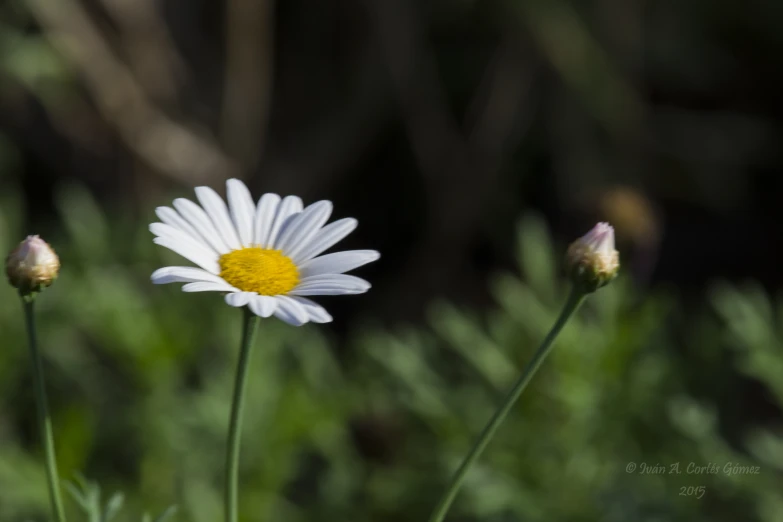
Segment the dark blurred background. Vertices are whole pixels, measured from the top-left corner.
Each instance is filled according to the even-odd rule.
[[[742,285],[747,281],[770,302],[781,288],[783,169],[783,3],[767,0],[739,2],[654,0],[288,0],[7,0],[0,2],[0,200],[20,237],[5,237],[9,245],[37,232],[66,253],[75,246],[66,214],[104,215],[116,270],[131,270],[144,295],[159,293],[143,279],[159,263],[156,249],[139,247],[155,207],[192,194],[192,187],[208,184],[223,194],[226,178],[241,177],[256,197],[265,192],[300,195],[306,203],[325,198],[335,203],[335,217],[355,216],[361,224],[341,247],[378,249],[383,258],[358,274],[374,283],[372,291],[358,299],[324,298],[336,322],[327,327],[340,359],[352,357],[346,341],[363,328],[430,328],[432,304],[445,300],[476,315],[498,308],[492,280],[501,271],[517,272],[520,252],[518,219],[540,215],[550,232],[556,267],[567,243],[601,219],[616,226],[631,317],[658,293],[669,308],[659,317],[681,382],[691,393],[715,400],[724,415],[721,429],[730,446],[739,446],[743,428],[758,422],[780,423],[780,408],[767,385],[735,373],[731,357],[713,359],[693,347],[696,319],[716,320],[713,284]],[[376,416],[355,421],[371,454],[382,444]],[[177,299],[183,306],[213,309],[219,302]],[[445,482],[446,471],[430,481],[433,493]],[[758,340],[779,357],[781,344]],[[90,252],[71,253],[90,267]],[[79,202],[95,200],[96,209],[85,210]],[[85,219],[82,232],[89,238],[92,221]],[[716,348],[718,343],[700,337],[697,343]],[[770,520],[781,520],[783,511],[773,510]],[[443,369],[454,363],[437,356]],[[703,326],[705,337],[719,327]]]
[[[783,114],[781,62],[783,8],[775,2],[563,1],[261,1],[5,1],[0,11],[0,129],[3,145],[3,186],[21,185],[31,231],[47,227],[53,218],[52,191],[70,180],[86,184],[108,210],[149,221],[166,194],[201,184],[218,186],[234,175],[247,181],[255,194],[271,191],[300,194],[305,200],[334,199],[338,214],[358,216],[362,223],[354,242],[380,249],[385,257],[372,274],[384,273],[367,302],[390,319],[418,319],[425,303],[439,294],[485,304],[484,279],[492,268],[510,265],[512,222],[527,209],[541,210],[563,238],[583,233],[596,218],[614,220],[622,240],[648,251],[639,277],[698,289],[716,275],[759,278],[772,288],[782,281],[775,259],[781,240],[769,228],[783,221],[780,139]]]

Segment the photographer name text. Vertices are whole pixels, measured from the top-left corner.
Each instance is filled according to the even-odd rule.
[[[658,463],[634,462],[629,462],[626,466],[625,471],[630,474],[649,475],[669,475],[676,474],[699,475],[718,475],[720,474],[732,476],[741,475],[757,475],[761,473],[760,466],[752,466],[731,462],[723,464],[714,463],[676,462],[666,465]]]

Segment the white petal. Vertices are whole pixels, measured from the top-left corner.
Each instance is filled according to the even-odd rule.
[[[164,284],[178,282],[183,282],[187,283],[194,282],[206,282],[221,283],[225,281],[218,276],[201,269],[193,267],[185,267],[173,266],[158,269],[151,274],[151,281],[155,284]]]
[[[300,326],[308,322],[309,316],[306,310],[301,304],[286,296],[279,295],[274,297],[277,303],[277,308],[274,314],[277,318],[285,322],[294,326]]]
[[[181,288],[185,292],[203,292],[208,291],[231,292],[239,292],[239,290],[225,282],[220,283],[204,282],[193,282],[185,285]]]
[[[250,246],[253,242],[253,230],[255,214],[255,206],[249,190],[244,183],[237,179],[229,179],[226,184],[227,188],[227,197],[232,218],[241,242],[243,246]]]
[[[302,200],[296,196],[288,196],[283,199],[279,205],[271,228],[264,244],[264,248],[271,248],[276,242],[277,238],[288,218],[297,213],[302,211]]]
[[[310,276],[323,274],[327,273],[336,274],[347,272],[370,262],[377,260],[380,256],[379,252],[372,250],[357,250],[353,251],[346,251],[329,254],[315,258],[305,262],[298,267],[300,278],[305,278]]]
[[[320,305],[311,300],[304,297],[297,296],[293,296],[290,298],[302,305],[309,317],[310,321],[317,323],[327,323],[333,320],[332,316]]]
[[[255,295],[249,301],[248,305],[252,312],[261,317],[269,317],[276,311],[278,303],[277,303],[276,299],[270,296],[260,295]]]
[[[270,244],[269,248],[276,249],[280,250],[276,245],[279,241],[279,239],[293,224],[297,222],[301,212],[297,212],[288,216],[283,222],[277,234],[277,238],[275,240],[275,244]]]
[[[254,234],[253,243],[264,247],[267,243],[269,235],[273,225],[275,216],[281,199],[279,195],[272,193],[267,193],[260,198],[256,209],[254,229]]]
[[[166,247],[196,264],[208,271],[214,274],[219,274],[220,272],[217,255],[206,247],[196,246],[192,243],[167,237],[157,237],[152,241],[159,245]]]
[[[189,234],[179,229],[164,223],[153,223],[149,225],[149,230],[158,237],[179,241],[210,252],[216,259],[218,256],[217,252],[201,238],[197,236],[195,238]]]
[[[148,228],[156,237],[167,237],[177,239],[181,239],[185,241],[198,241],[200,245],[202,243],[198,240],[194,240],[192,236],[170,225],[164,223],[157,222],[149,224]]]
[[[218,254],[225,254],[231,250],[223,240],[207,214],[203,209],[193,202],[184,198],[178,198],[172,203],[178,212],[187,220],[206,242],[212,246]]]
[[[293,295],[305,296],[314,295],[336,295],[357,294],[366,292],[371,286],[369,282],[360,278],[354,276],[342,274],[323,274],[305,278],[288,294]]]
[[[155,209],[156,214],[161,220],[164,223],[174,227],[186,233],[195,239],[202,241],[201,237],[195,228],[190,224],[175,210],[169,207],[162,206]]]
[[[296,217],[280,234],[273,248],[277,250],[281,250],[284,255],[291,257],[307,245],[328,220],[333,207],[331,202],[325,200],[311,204],[300,213]]]
[[[297,265],[315,257],[341,240],[353,231],[358,226],[358,221],[353,218],[345,218],[334,222],[320,229],[313,239],[304,248],[291,258]]]
[[[241,307],[247,305],[250,301],[256,294],[253,292],[233,292],[235,293],[230,293],[225,296],[225,301],[228,305],[236,307]]]
[[[218,231],[225,242],[231,249],[240,249],[242,246],[230,217],[225,203],[221,197],[210,187],[202,186],[195,188],[196,196]]]

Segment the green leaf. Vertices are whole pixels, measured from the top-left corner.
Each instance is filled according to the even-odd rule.
[[[118,513],[122,507],[124,503],[124,495],[120,492],[116,492],[110,499],[107,503],[106,506],[103,517],[103,522],[110,522]]]
[[[168,507],[165,511],[154,520],[154,522],[164,522],[174,515],[177,511],[177,506],[173,505]]]
[[[531,214],[525,216],[519,223],[517,227],[517,253],[520,267],[526,283],[531,287],[538,296],[548,304],[552,304],[555,294],[556,268],[560,266],[554,253],[548,228],[543,218],[537,214]]]

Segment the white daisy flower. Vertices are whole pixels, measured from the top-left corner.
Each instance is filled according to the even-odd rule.
[[[255,205],[245,184],[235,178],[227,181],[227,205],[214,190],[208,187],[196,187],[195,192],[201,206],[183,198],[176,199],[171,207],[158,207],[155,212],[162,222],[150,224],[150,231],[156,236],[154,242],[175,252],[200,267],[171,266],[158,269],[151,276],[152,283],[159,284],[183,282],[182,290],[186,292],[216,291],[225,293],[225,303],[235,307],[248,306],[252,312],[261,317],[274,316],[297,327],[310,321],[318,323],[330,322],[332,318],[323,307],[312,301],[306,296],[356,294],[367,292],[371,285],[368,281],[344,273],[379,258],[380,254],[373,250],[356,250],[320,255],[354,230],[359,222],[352,218],[344,218],[325,226],[333,209],[331,201],[319,201],[303,208],[302,200],[296,196],[281,197],[271,193],[264,194]]]

